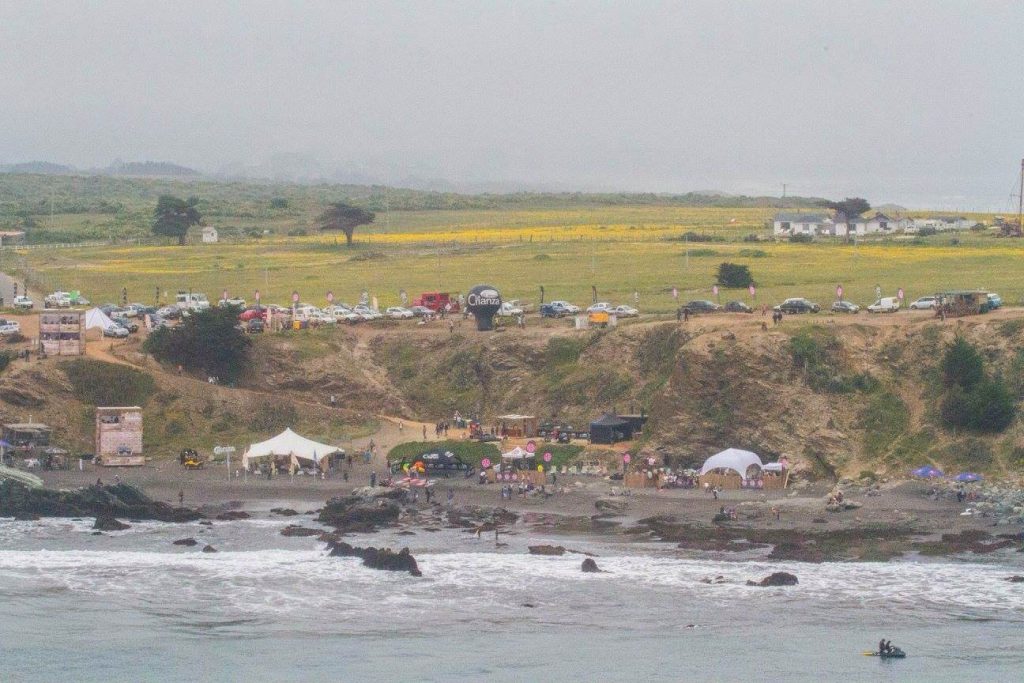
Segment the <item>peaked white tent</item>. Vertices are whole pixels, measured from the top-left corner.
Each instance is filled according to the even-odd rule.
[[[85,329],[99,328],[104,330],[117,324],[98,308],[92,308],[85,313]]]
[[[506,452],[501,455],[502,458],[517,460],[534,457],[535,454],[532,454],[520,446],[517,446],[510,451]]]
[[[242,457],[243,466],[247,469],[254,460],[271,459],[277,457],[290,457],[292,466],[299,466],[301,461],[314,464],[319,467],[327,456],[342,451],[337,447],[317,442],[299,435],[288,428],[276,436],[262,442],[251,444]]]
[[[707,459],[700,470],[700,474],[703,475],[715,469],[728,469],[737,472],[741,477],[746,478],[748,468],[755,464],[759,469],[763,469],[763,463],[757,454],[745,450],[729,448],[714,455]]]

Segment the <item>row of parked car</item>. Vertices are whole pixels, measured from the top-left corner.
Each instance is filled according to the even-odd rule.
[[[740,301],[731,301],[723,306],[707,300],[694,300],[680,308],[692,314],[722,312],[752,313],[754,309]],[[773,307],[774,311],[789,314],[816,313],[821,311],[821,305],[801,297],[787,298],[780,304]],[[870,313],[890,313],[901,309],[901,300],[897,297],[882,297],[864,308]],[[908,308],[912,310],[934,310],[938,304],[938,296],[924,296],[910,303]],[[858,313],[863,309],[860,305],[844,300],[837,300],[831,305],[829,310],[834,313]],[[997,293],[988,293],[988,310],[993,310],[1002,306],[1002,299]]]
[[[556,300],[540,305],[539,312],[542,317],[556,318],[579,314],[582,312],[580,307],[563,300]],[[618,317],[635,317],[639,315],[639,311],[635,308],[624,304],[616,306],[608,302],[596,302],[584,310],[589,314],[600,313],[614,314]]]

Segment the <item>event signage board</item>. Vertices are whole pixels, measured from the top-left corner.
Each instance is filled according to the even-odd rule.
[[[485,469],[489,468],[491,466],[491,462],[489,458],[485,458],[481,460],[481,467]]]
[[[632,457],[629,453],[625,453],[622,457],[623,462],[627,464],[631,461]]]
[[[543,460],[546,462],[551,462],[552,458],[552,454],[549,452],[545,452],[543,455]]]
[[[536,450],[536,443],[532,440],[526,444],[526,451],[529,453],[534,453]]]

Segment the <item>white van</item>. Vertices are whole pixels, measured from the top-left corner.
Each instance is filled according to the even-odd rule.
[[[179,291],[176,296],[176,304],[178,308],[184,312],[198,311],[205,310],[210,308],[210,302],[205,294],[196,292],[181,292]]]
[[[900,307],[900,302],[898,298],[894,297],[883,297],[867,307],[867,310],[871,313],[889,313],[896,312]]]

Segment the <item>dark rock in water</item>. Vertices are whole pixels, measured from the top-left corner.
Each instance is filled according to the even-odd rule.
[[[208,520],[203,520],[199,522],[198,523],[198,524],[206,526],[213,526],[212,522]]]
[[[282,536],[293,537],[303,537],[318,536],[322,534],[322,530],[303,527],[296,525],[289,525],[280,532]]]
[[[581,568],[582,572],[587,573],[598,573],[601,571],[598,567],[595,561],[591,558],[587,558],[582,561]]]
[[[529,553],[532,555],[560,556],[565,554],[566,550],[563,546],[540,545],[529,546]]]
[[[373,498],[352,495],[331,499],[321,511],[317,519],[322,523],[329,525],[342,532],[366,533],[393,525],[397,520],[401,511],[400,506],[387,496],[378,496]]]
[[[397,535],[402,536],[409,536],[416,535],[415,532],[408,530],[402,530],[397,533]]]
[[[93,528],[102,531],[117,531],[129,529],[130,525],[122,523],[112,516],[104,515],[102,516],[97,516]]]
[[[378,549],[373,547],[363,548],[356,547],[344,542],[331,542],[329,555],[333,557],[358,557],[362,559],[364,566],[376,569],[392,571],[408,571],[411,575],[419,577],[421,573],[415,559],[410,553],[407,547],[396,553],[387,548]]]
[[[202,549],[203,554],[204,553],[217,553],[218,551],[211,545],[205,545]]]
[[[533,603],[522,603],[521,607],[530,608],[534,608],[537,606]]]
[[[103,532],[99,531],[93,531],[91,535],[96,536],[100,536],[105,535]]]
[[[193,538],[184,538],[172,542],[173,545],[192,547],[198,544],[197,540]]]
[[[107,486],[88,486],[72,490],[58,490],[45,488],[33,489],[9,480],[0,481],[0,516],[20,517],[66,517],[70,518],[105,517],[173,522],[193,521],[202,517],[197,511],[186,508],[178,508],[149,498],[137,488],[125,483]]]
[[[232,510],[223,512],[216,515],[216,519],[220,521],[229,521],[249,519],[251,517],[247,512],[238,510]]]
[[[299,514],[298,512],[292,509],[288,508],[273,508],[269,511],[273,514],[276,514],[282,516],[295,516]]]
[[[815,544],[805,542],[787,541],[775,545],[768,557],[774,560],[781,560],[820,563],[825,560],[825,554],[823,550]]]
[[[74,517],[76,518],[72,518],[71,521],[83,521],[82,518]]]
[[[707,577],[701,579],[701,582],[707,584],[718,584],[727,583],[726,579],[722,575],[718,575],[713,578]]]
[[[790,586],[798,584],[798,580],[795,575],[785,572],[775,572],[761,580],[761,582],[747,581],[748,586],[772,587],[777,586]]]
[[[1014,575],[1006,578],[1005,580],[1012,583],[1024,583],[1024,576],[1018,575]]]

